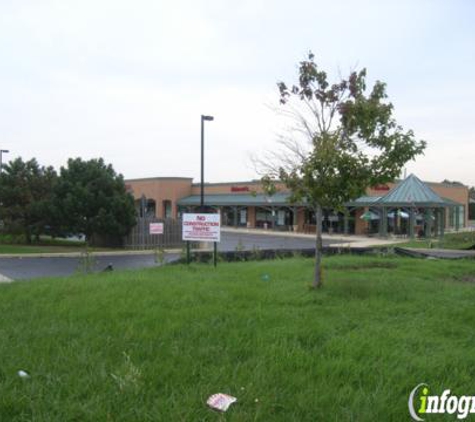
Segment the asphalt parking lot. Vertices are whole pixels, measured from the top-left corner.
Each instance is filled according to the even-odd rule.
[[[218,245],[218,251],[230,251],[238,249],[251,250],[256,248],[261,249],[303,249],[314,248],[315,244],[315,239],[312,237],[293,236],[289,234],[280,234],[274,235],[266,233],[265,234],[257,233],[237,232],[234,231],[230,232],[221,232],[221,241]],[[326,239],[324,239],[324,246],[339,242],[336,238],[334,241]]]
[[[0,274],[9,279],[14,280],[21,280],[54,276],[58,277],[63,276],[69,276],[75,273],[80,272],[83,267],[83,263],[79,257],[23,257],[21,258],[0,258]],[[123,255],[101,256],[94,256],[91,260],[90,264],[93,271],[98,272],[105,270],[108,265],[112,265],[113,269],[135,269],[156,266],[155,256],[152,254],[146,254],[142,255]],[[167,260],[177,259],[178,254],[168,254]]]
[[[57,276],[68,276],[80,271],[84,261],[77,257],[32,257],[0,258],[0,281],[33,279],[34,278]],[[238,248],[244,250],[261,249],[301,249],[314,247],[314,240],[310,237],[295,237],[288,235],[279,235],[250,233],[222,232],[221,241],[218,245],[218,251],[232,251]],[[133,269],[157,266],[155,255],[149,254],[94,256],[91,263],[94,271],[102,271],[110,264],[115,269]],[[178,259],[179,253],[170,253],[166,255],[166,261],[172,261]],[[324,244],[329,245],[334,242],[325,239]]]

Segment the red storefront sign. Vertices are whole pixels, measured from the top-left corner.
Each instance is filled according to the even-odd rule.
[[[247,192],[249,191],[249,187],[245,186],[239,187],[241,186],[233,186],[230,188],[231,192]]]

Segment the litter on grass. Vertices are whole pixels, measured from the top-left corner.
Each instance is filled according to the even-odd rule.
[[[19,370],[17,373],[19,377],[26,379],[31,377],[30,376],[27,372],[23,370]]]
[[[227,411],[227,410],[231,404],[237,401],[237,398],[226,394],[220,393],[213,395],[209,397],[207,401],[207,405],[212,408],[223,412]]]

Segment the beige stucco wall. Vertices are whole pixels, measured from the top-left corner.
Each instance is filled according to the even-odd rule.
[[[261,183],[256,181],[257,182],[233,182],[210,184],[204,184],[204,190],[205,194],[228,194],[239,195],[241,194],[248,195],[251,193],[263,193],[263,191]],[[200,195],[200,185],[196,183],[192,185],[192,195]],[[283,183],[275,186],[280,190],[285,190]],[[239,191],[233,191],[233,188],[242,189]]]

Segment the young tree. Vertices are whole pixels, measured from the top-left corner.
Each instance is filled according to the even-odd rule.
[[[58,176],[52,167],[41,167],[35,158],[25,162],[20,157],[3,166],[0,178],[0,218],[4,223],[7,231],[14,233],[23,233],[28,244],[32,242],[32,235],[38,238],[41,234],[45,234],[50,226],[54,221],[53,214],[52,195]]]
[[[126,235],[135,224],[135,210],[133,197],[127,193],[122,175],[117,175],[111,165],[106,165],[102,159],[94,159],[87,161],[77,158],[68,160],[67,167],[61,167],[60,175],[55,192],[55,201],[61,212],[61,221],[64,230],[73,234],[84,234],[87,240],[91,241],[94,235],[103,236],[110,236],[118,239]]]
[[[412,131],[405,131],[396,122],[393,116],[393,105],[386,100],[385,84],[377,81],[369,93],[366,89],[366,69],[351,73],[348,77],[330,85],[326,73],[316,64],[314,54],[309,53],[308,58],[300,63],[297,83],[290,86],[279,81],[280,102],[286,115],[291,118],[295,128],[291,137],[280,139],[280,149],[259,160],[257,164],[264,174],[262,181],[267,190],[274,191],[276,181],[282,181],[291,192],[290,202],[305,202],[316,213],[316,240],[314,288],[322,286],[322,208],[341,209],[346,202],[363,194],[368,187],[388,182],[398,177],[404,164],[424,152],[425,142],[416,140]]]

